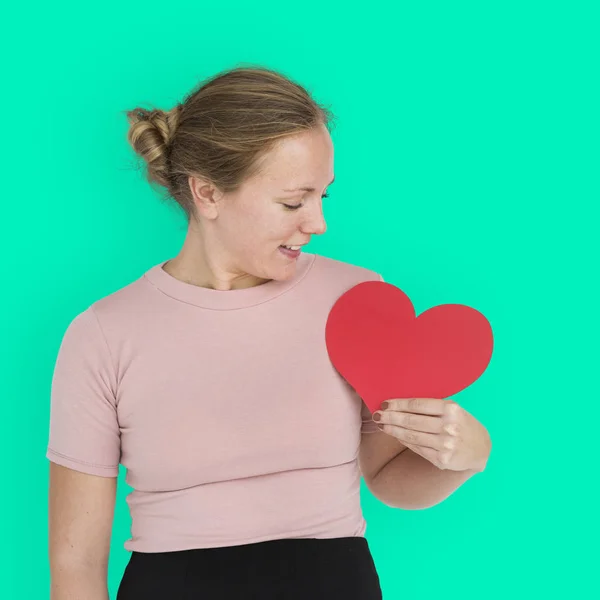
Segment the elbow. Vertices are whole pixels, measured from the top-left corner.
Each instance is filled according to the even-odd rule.
[[[427,501],[411,502],[406,499],[402,501],[394,500],[390,499],[383,495],[373,494],[377,499],[388,507],[409,511],[417,511],[431,508],[441,503],[445,499],[438,499],[428,502]]]
[[[84,577],[92,579],[106,579],[108,572],[108,555],[103,555],[88,556],[84,553],[76,553],[69,549],[61,549],[53,548],[49,553],[49,563],[52,576],[67,577]]]

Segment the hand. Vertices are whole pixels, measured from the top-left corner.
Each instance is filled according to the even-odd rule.
[[[472,469],[483,472],[491,450],[491,439],[486,429],[478,420],[452,400],[428,398],[410,398],[408,399],[392,399],[382,404],[382,409],[388,404],[388,409],[377,411],[373,414],[373,421],[377,415],[381,415],[381,420],[376,422],[384,432],[395,437],[411,450],[426,459],[439,468],[459,471]]]

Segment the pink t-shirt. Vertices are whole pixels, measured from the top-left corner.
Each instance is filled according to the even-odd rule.
[[[330,363],[325,342],[325,326],[330,309],[344,292],[363,281],[382,280],[381,276],[365,268],[305,252],[297,260],[297,270],[292,279],[280,282],[275,280],[248,289],[221,291],[185,283],[168,274],[159,263],[134,282],[99,300],[73,319],[62,338],[52,381],[48,460],[75,470],[99,476],[117,477],[120,463],[126,468],[126,482],[134,489],[127,497],[131,515],[131,538],[124,543],[127,550],[158,552],[239,545],[284,538],[327,538],[365,535],[366,525],[361,508],[358,456],[361,434],[378,430],[366,405]]]

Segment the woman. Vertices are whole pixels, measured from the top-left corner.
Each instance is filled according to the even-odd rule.
[[[301,251],[313,236],[326,232],[322,201],[334,177],[330,112],[313,101],[305,89],[272,70],[239,67],[211,78],[171,111],[131,110],[128,138],[135,152],[147,161],[149,182],[162,185],[186,214],[189,230],[179,255],[149,268],[137,281],[96,302],[72,320],[62,340],[52,382],[51,423],[47,457],[51,460],[50,542],[53,600],[75,597],[107,600],[106,579],[118,466],[126,467],[132,526],[125,548],[132,552],[119,587],[117,599],[319,599],[372,600],[383,597],[367,540],[360,502],[360,475],[377,496],[374,475],[407,446],[378,428],[366,406],[330,364],[324,341],[325,324],[331,307],[345,291],[362,282],[381,279],[377,272]]]
[[[91,565],[79,591],[85,599],[105,598],[106,574],[118,463],[127,467],[127,482],[136,490],[127,497],[132,517],[132,537],[124,545],[132,554],[119,589],[118,600],[165,598],[379,598],[382,594],[367,543],[359,501],[360,474],[355,457],[360,435],[360,400],[331,367],[324,345],[324,322],[334,301],[348,288],[377,274],[300,251],[313,235],[325,233],[322,198],[334,178],[330,112],[315,103],[303,88],[270,70],[238,68],[212,78],[170,112],[135,110],[128,113],[131,125],[128,138],[135,151],[147,161],[150,181],[163,185],[184,211],[188,221],[188,234],[179,256],[151,268],[141,279],[99,301],[73,320],[63,339],[53,378],[51,424],[48,457],[55,464],[76,473],[54,472],[54,510],[73,516],[76,524],[66,525],[64,516],[56,515],[52,541],[57,567],[67,539],[77,540],[81,562]],[[364,430],[378,430],[366,412]]]

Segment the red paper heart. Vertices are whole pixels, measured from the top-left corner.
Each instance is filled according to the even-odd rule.
[[[372,412],[379,409],[383,401],[395,398],[425,397],[442,399],[452,396],[467,387],[479,378],[489,364],[493,348],[493,337],[491,327],[485,316],[473,308],[458,304],[445,304],[430,308],[417,317],[412,302],[404,292],[392,284],[378,281],[368,281],[355,286],[343,294],[333,306],[328,317],[325,334],[328,353],[335,368],[355,390]]]

